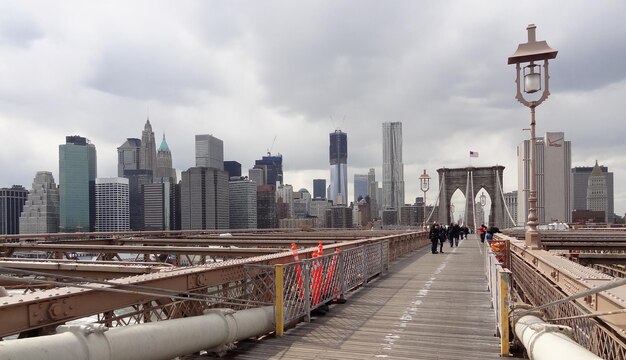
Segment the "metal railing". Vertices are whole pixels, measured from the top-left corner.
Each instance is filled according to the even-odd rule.
[[[491,301],[494,311],[496,320],[495,329],[495,334],[501,338],[501,356],[509,356],[509,350],[510,335],[509,326],[509,314],[512,309],[510,293],[512,273],[509,269],[510,251],[510,243],[507,241],[494,241],[484,243],[485,267],[489,290],[491,295]]]
[[[276,331],[278,335],[282,335],[285,328],[292,326],[301,320],[310,321],[311,317],[311,311],[332,301],[342,299],[347,292],[353,289],[364,285],[374,277],[387,272],[389,268],[389,244],[388,239],[344,250],[336,249],[333,253],[280,265],[262,265],[246,266],[247,294],[256,302],[271,302],[275,304],[276,324]]]

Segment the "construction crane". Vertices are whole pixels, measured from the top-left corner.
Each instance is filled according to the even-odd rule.
[[[267,151],[268,156],[271,156],[271,150],[272,150],[277,137],[276,135],[275,135],[271,145]]]

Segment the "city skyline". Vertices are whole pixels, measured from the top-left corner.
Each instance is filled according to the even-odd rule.
[[[311,191],[313,178],[328,179],[327,135],[338,127],[350,135],[348,177],[350,193],[354,174],[366,174],[371,167],[382,175],[382,146],[378,128],[382,122],[401,121],[404,127],[405,202],[422,195],[417,179],[424,168],[433,177],[437,168],[469,166],[468,150],[477,151],[481,157],[471,159],[474,166],[504,165],[504,192],[517,190],[516,145],[528,138],[529,112],[514,99],[514,71],[505,61],[526,38],[526,25],[536,23],[538,37],[560,52],[551,65],[551,97],[537,109],[537,134],[557,131],[566,133],[572,144],[572,167],[600,165],[608,167],[615,176],[615,213],[621,216],[626,212],[626,164],[621,158],[626,148],[621,135],[626,133],[621,103],[626,91],[626,72],[616,59],[623,59],[626,27],[620,17],[626,10],[626,3],[611,0],[594,7],[576,1],[569,3],[567,14],[557,5],[534,1],[517,4],[443,2],[426,7],[409,3],[390,6],[369,2],[287,4],[188,3],[173,9],[160,3],[108,4],[84,4],[64,1],[52,4],[9,3],[0,5],[0,41],[0,69],[5,69],[0,91],[0,140],[10,150],[0,156],[0,166],[13,170],[0,174],[0,187],[30,184],[37,171],[49,171],[59,180],[56,148],[68,134],[88,137],[98,148],[98,176],[109,177],[117,174],[116,149],[129,137],[139,137],[148,112],[156,139],[166,135],[177,171],[194,166],[194,134],[212,134],[224,141],[224,159],[239,161],[245,173],[259,157],[269,151],[284,155],[284,182]],[[435,180],[426,198],[433,200],[438,189]],[[141,11],[149,23],[133,15]],[[61,23],[53,19],[66,18],[71,21]],[[84,13],[78,19],[68,14]]]

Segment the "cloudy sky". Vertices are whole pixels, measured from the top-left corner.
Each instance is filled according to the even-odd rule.
[[[514,69],[506,60],[526,38],[526,25],[536,23],[538,37],[560,52],[551,65],[551,97],[537,109],[537,135],[560,130],[572,144],[572,166],[592,166],[596,159],[615,174],[615,212],[626,213],[626,122],[624,118],[626,95],[626,2],[620,0],[552,2],[540,1],[228,1],[0,1],[0,144],[0,187],[21,184],[29,188],[36,170],[50,170],[58,181],[58,145],[74,133],[89,138],[98,148],[98,177],[116,176],[116,149],[129,137],[140,137],[148,112],[158,143],[165,132],[178,171],[194,166],[194,134],[212,134],[224,141],[225,160],[238,160],[245,170],[268,151],[283,154],[285,182],[312,191],[312,178],[329,178],[328,149],[329,133],[339,128],[348,134],[350,193],[354,176],[375,167],[378,179],[382,178],[382,122],[402,121],[407,203],[421,194],[417,179],[424,168],[435,178],[437,169],[468,166],[470,149],[481,154],[470,162],[475,166],[505,165],[504,191],[517,189],[516,146],[528,136],[529,111],[514,99]],[[434,199],[436,183],[428,194]]]

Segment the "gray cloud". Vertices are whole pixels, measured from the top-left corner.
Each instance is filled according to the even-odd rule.
[[[619,185],[626,166],[617,155],[624,153],[623,97],[626,93],[625,70],[621,65],[626,41],[625,3],[613,0],[592,7],[583,1],[570,1],[565,12],[561,5],[542,2],[444,1],[426,5],[415,2],[343,1],[185,2],[174,6],[166,2],[103,3],[84,5],[80,2],[55,2],[53,6],[39,6],[24,2],[0,5],[0,42],[0,70],[0,140],[8,149],[19,149],[23,161],[16,162],[17,153],[0,153],[0,166],[14,170],[0,174],[0,187],[16,183],[29,184],[36,170],[56,170],[58,162],[56,152],[65,135],[78,134],[89,137],[98,147],[99,176],[115,175],[116,148],[128,137],[140,137],[148,106],[157,138],[165,131],[178,170],[194,165],[193,135],[207,132],[224,140],[226,158],[241,162],[244,170],[267,151],[276,135],[273,153],[283,153],[287,181],[296,188],[311,187],[311,176],[328,176],[328,134],[339,127],[349,135],[349,176],[374,167],[381,178],[381,122],[402,120],[407,200],[419,195],[416,179],[424,168],[434,175],[437,168],[467,166],[469,149],[481,154],[475,165],[505,164],[505,191],[517,188],[516,146],[528,136],[529,111],[514,99],[514,68],[505,61],[526,38],[526,24],[537,23],[537,35],[559,51],[558,58],[551,62],[551,97],[537,109],[537,132],[564,131],[571,142],[573,164],[589,166],[597,159],[616,173],[616,212],[626,212],[626,189]],[[21,139],[15,133],[28,134],[27,147]]]

